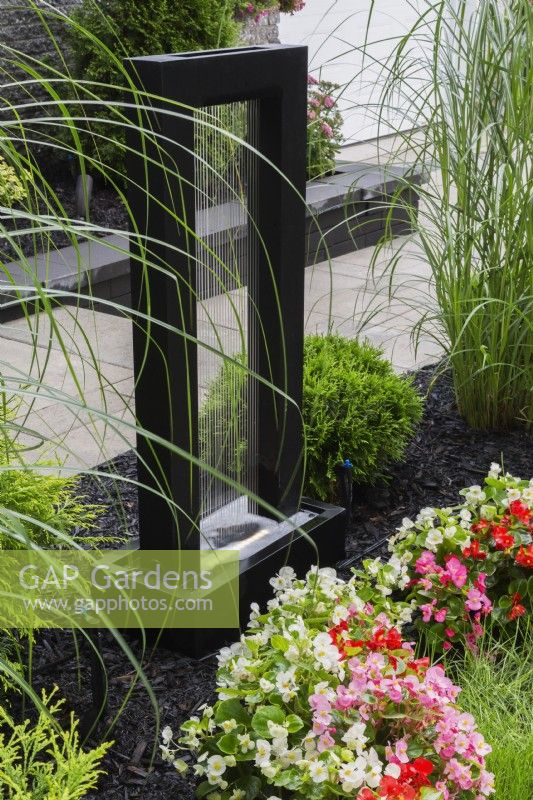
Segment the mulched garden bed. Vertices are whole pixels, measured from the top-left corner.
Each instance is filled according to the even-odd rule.
[[[101,233],[95,232],[96,236],[106,236],[111,231],[128,229],[128,218],[126,210],[116,192],[113,188],[95,182],[90,205],[90,223],[102,228]],[[55,209],[53,216],[74,220],[77,218],[75,191],[76,181],[66,174],[59,177],[50,177],[49,181],[57,199],[50,197],[48,203],[42,199],[39,203],[39,213],[43,215],[51,215],[51,208]],[[16,242],[26,257],[33,257],[36,252],[42,251],[46,252],[72,245],[72,239],[61,230],[49,232],[39,240],[31,234],[22,234],[16,238]],[[6,262],[18,260],[18,254],[10,243],[0,237],[0,257]],[[8,219],[2,219],[2,224],[11,232],[18,227],[24,230],[31,226],[23,220]],[[83,241],[82,235],[76,237],[79,242]]]
[[[482,482],[491,462],[503,459],[506,470],[522,477],[533,476],[533,438],[520,431],[501,433],[472,431],[457,414],[450,375],[443,375],[432,388],[427,401],[423,419],[408,449],[405,461],[392,469],[389,485],[358,490],[354,503],[352,524],[347,537],[347,555],[361,556],[393,532],[405,516],[413,517],[423,506],[452,506],[458,502],[458,490],[465,486]],[[133,669],[108,632],[102,635],[103,652],[109,679],[109,706],[104,719],[107,726],[119,715],[111,734],[116,743],[104,763],[108,774],[102,778],[99,790],[90,796],[102,800],[166,800],[170,797],[191,800],[194,796],[194,785],[156,757],[152,762],[152,749],[160,744],[155,740],[156,712],[145,689],[140,685],[132,686]],[[212,701],[216,663],[214,657],[198,662],[160,648],[155,653],[149,650],[144,660],[145,672],[156,696],[161,726],[168,724],[175,730],[205,701]],[[56,681],[71,707],[81,712],[87,702],[89,682],[85,649],[78,662],[70,635],[61,631],[43,635],[35,650],[36,684],[49,686]],[[102,533],[117,531],[132,536],[136,534],[136,491],[128,484],[117,485],[111,478],[96,485],[84,478],[81,488],[91,501],[112,504],[99,523]],[[108,468],[131,477],[135,476],[135,461],[132,453],[117,458]],[[424,368],[415,377],[416,385],[425,394],[435,368]],[[386,552],[384,543],[373,550],[373,555]],[[141,654],[139,643],[132,643],[136,656]]]

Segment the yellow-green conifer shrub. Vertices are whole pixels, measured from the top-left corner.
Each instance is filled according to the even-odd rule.
[[[64,701],[54,699],[55,690],[47,696],[43,693],[43,704],[45,708],[34,723],[27,719],[20,723],[16,722],[6,709],[0,706],[0,773],[1,797],[7,800],[77,800],[96,787],[99,777],[104,773],[99,765],[112,743],[104,743],[94,748],[85,750],[81,747],[77,728],[78,724],[72,715],[68,729],[61,728],[56,719]]]
[[[14,169],[4,159],[0,154],[0,206],[9,207],[22,200],[26,197],[26,191],[22,182]]]

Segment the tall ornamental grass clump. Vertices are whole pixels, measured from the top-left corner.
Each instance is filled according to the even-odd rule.
[[[496,644],[488,637],[482,652],[478,657],[467,653],[464,661],[458,665],[458,681],[462,688],[458,702],[465,711],[475,715],[479,730],[492,745],[492,751],[487,757],[487,768],[494,773],[496,791],[493,800],[521,800],[533,796],[533,664],[531,657],[533,638],[530,633],[520,648],[512,641]]]
[[[416,154],[417,166],[430,167],[431,179],[422,189],[422,202],[418,220],[412,210],[412,222],[432,272],[438,304],[438,324],[452,370],[459,410],[470,425],[479,429],[508,429],[519,424],[531,428],[533,417],[533,166],[531,143],[533,139],[533,4],[528,0],[482,0],[474,5],[466,0],[444,0],[424,4],[419,19],[398,45],[387,68],[380,112],[385,118],[391,106],[402,109],[402,124],[416,131],[401,134],[404,146]]]

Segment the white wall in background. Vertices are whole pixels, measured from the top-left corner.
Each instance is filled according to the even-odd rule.
[[[386,61],[400,37],[408,31],[417,17],[416,8],[427,8],[427,0],[375,0],[368,33],[366,29],[372,0],[307,0],[305,8],[292,16],[281,14],[280,39],[283,43],[308,44],[310,71],[316,75],[347,87],[341,105],[345,120],[344,133],[347,143],[368,140],[377,136],[376,108],[372,109],[371,104],[377,104],[379,97],[379,81],[380,65]],[[391,120],[394,126],[405,128],[411,127],[401,114],[394,114]],[[363,60],[362,50],[366,35],[372,60]],[[378,132],[382,135],[391,132],[381,127]]]

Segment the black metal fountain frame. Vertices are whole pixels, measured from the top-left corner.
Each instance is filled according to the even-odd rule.
[[[134,358],[136,382],[136,415],[141,426],[187,453],[198,454],[198,406],[186,399],[197,396],[190,377],[197,375],[195,252],[195,110],[242,101],[255,101],[258,105],[257,200],[248,209],[258,235],[258,271],[250,302],[258,308],[263,331],[259,339],[255,371],[281,389],[278,393],[257,381],[256,432],[257,496],[288,518],[301,508],[303,437],[299,408],[302,401],[304,301],[307,75],[307,47],[276,45],[195,53],[141,57],[128,61],[132,80],[150,97],[131,111],[132,124],[127,135],[129,202],[140,236],[132,236],[132,308],[142,313],[134,319]],[[158,485],[174,502],[174,507],[157,492],[141,490],[139,500],[140,547],[151,549],[199,549],[200,466],[172,452],[165,446],[142,435],[138,436],[139,482],[151,487]],[[322,563],[332,563],[342,557],[344,544],[343,509],[310,503],[317,517],[306,531],[316,542]],[[287,558],[287,540],[262,558],[261,576],[269,574]],[[291,561],[303,566],[317,561],[317,553],[307,544],[307,555],[303,555],[303,542],[291,549]],[[241,588],[253,584],[257,595],[259,574],[257,560],[241,569]],[[151,324],[149,333],[141,315],[148,314],[162,324]],[[142,266],[149,259],[149,282]]]

